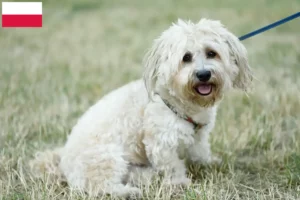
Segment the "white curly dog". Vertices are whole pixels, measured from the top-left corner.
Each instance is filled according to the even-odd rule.
[[[144,74],[142,79],[130,83],[106,95],[94,105],[82,116],[74,127],[64,147],[49,151],[38,153],[35,158],[30,164],[33,174],[39,176],[47,175],[66,180],[70,187],[95,195],[109,194],[122,197],[132,195],[141,195],[141,190],[133,184],[136,177],[163,172],[165,181],[170,184],[189,184],[190,180],[186,175],[185,160],[197,163],[209,164],[218,160],[211,153],[209,141],[209,134],[214,127],[217,108],[223,96],[232,88],[238,88],[244,91],[251,85],[252,75],[247,59],[247,53],[245,48],[236,36],[231,33],[218,21],[203,19],[196,23],[179,20],[168,29],[156,40],[144,59]]]

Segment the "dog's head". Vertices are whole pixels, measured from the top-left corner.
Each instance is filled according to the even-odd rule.
[[[224,93],[233,87],[246,91],[250,85],[252,78],[252,74],[247,59],[247,53],[245,48],[238,38],[231,33],[218,21],[203,19],[196,24],[179,20],[177,24],[174,24],[159,37],[146,55],[144,61],[145,68],[144,75],[144,81],[150,97],[155,93],[168,93],[169,97],[176,98],[183,102],[187,101],[202,106],[212,106],[217,101],[221,99]]]

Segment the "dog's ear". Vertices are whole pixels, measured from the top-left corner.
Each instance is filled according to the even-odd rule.
[[[246,49],[236,36],[231,33],[218,21],[211,20],[205,19],[201,19],[199,23],[198,23],[200,27],[206,26],[206,28],[209,28],[213,32],[215,32],[222,37],[228,45],[230,53],[230,63],[237,66],[239,70],[235,80],[233,82],[233,87],[241,89],[245,91],[246,91],[251,88],[252,82],[253,77],[251,69],[248,62]]]
[[[155,91],[158,80],[160,85],[166,85],[172,73],[173,74],[178,71],[178,66],[181,60],[180,58],[184,51],[184,49],[187,39],[186,35],[183,30],[183,27],[186,27],[188,24],[181,20],[179,20],[177,24],[174,24],[168,29],[161,34],[160,37],[155,40],[150,50],[146,54],[143,61],[144,69],[143,79],[150,98],[151,100]]]
[[[155,92],[155,85],[157,80],[157,76],[158,68],[160,64],[160,57],[162,57],[158,54],[159,42],[156,40],[154,43],[154,45],[152,47],[146,54],[143,61],[144,65],[144,70],[143,79],[150,99],[152,99],[153,96]]]
[[[226,43],[228,44],[230,51],[231,57],[233,57],[233,64],[238,65],[236,66],[240,69],[239,70],[238,74],[232,85],[236,88],[242,89],[242,90],[246,91],[250,88],[251,88],[253,76],[252,71],[248,62],[247,53],[247,51],[243,44],[240,42],[238,38],[229,32],[226,33],[224,37],[225,37]]]

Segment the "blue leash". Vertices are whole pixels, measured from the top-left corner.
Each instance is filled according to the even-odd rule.
[[[254,31],[240,37],[239,36],[239,40],[241,40],[241,41],[254,36],[268,30],[285,23],[294,19],[298,17],[300,17],[300,12],[296,13],[283,19],[282,19],[271,24]]]

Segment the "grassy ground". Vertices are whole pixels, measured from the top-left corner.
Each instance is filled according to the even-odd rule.
[[[300,10],[300,1],[258,0],[249,1],[231,0],[225,1],[181,1],[177,0],[129,1],[66,1],[50,0],[44,2],[44,23],[42,29],[0,29],[0,199],[77,199],[88,198],[70,191],[68,187],[48,184],[29,178],[27,165],[35,151],[55,147],[63,144],[72,127],[80,115],[107,92],[131,80],[139,78],[142,72],[141,60],[146,50],[160,33],[179,17],[196,21],[203,17],[219,19],[235,34],[241,35],[271,22]],[[223,157],[224,163],[219,167],[191,167],[195,181],[191,187],[182,189],[160,188],[160,184],[154,184],[149,188],[144,189],[145,199],[296,199],[300,199],[300,41],[300,33],[299,19],[244,42],[249,52],[249,58],[256,75],[255,88],[248,98],[242,93],[234,92],[226,98],[220,109],[216,125],[211,138],[213,151]]]

